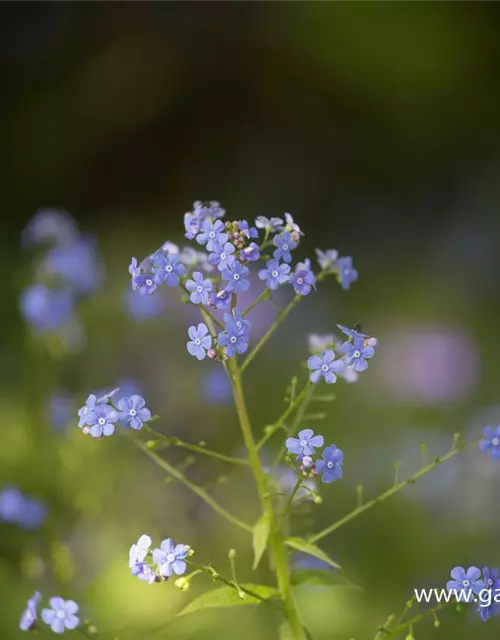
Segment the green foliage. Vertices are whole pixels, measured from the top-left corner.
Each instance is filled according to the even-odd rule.
[[[253,549],[254,555],[253,570],[255,571],[266,548],[270,530],[269,517],[265,514],[263,514],[256,523],[253,530]]]
[[[205,609],[236,606],[254,604],[259,604],[263,601],[278,597],[279,593],[277,589],[266,585],[242,584],[239,591],[231,586],[226,586],[212,590],[199,596],[193,600],[176,615],[180,616],[200,610]]]
[[[307,554],[322,560],[333,568],[337,569],[341,569],[341,566],[335,562],[324,552],[316,545],[307,541],[299,537],[293,537],[285,539],[285,544],[293,549]]]

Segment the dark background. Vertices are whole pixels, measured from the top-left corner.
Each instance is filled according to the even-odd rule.
[[[67,432],[52,430],[44,408],[50,395],[61,390],[74,395],[77,408],[92,389],[110,388],[125,378],[136,379],[155,412],[162,414],[164,431],[234,452],[240,439],[231,405],[209,403],[202,391],[208,363],[193,363],[185,354],[186,312],[169,300],[163,317],[140,323],[128,316],[123,304],[131,255],[142,258],[168,239],[182,243],[182,216],[194,200],[220,199],[231,220],[291,212],[305,231],[303,256],[319,246],[352,255],[361,277],[347,294],[329,282],[290,319],[248,376],[248,394],[257,429],[278,417],[285,387],[307,354],[306,333],[333,331],[336,321],[349,326],[358,321],[381,341],[378,355],[357,385],[341,385],[322,432],[346,451],[345,480],[323,491],[325,501],[307,527],[324,526],[352,508],[358,481],[380,490],[390,482],[393,459],[400,458],[407,473],[418,467],[419,441],[426,440],[433,451],[444,452],[455,430],[476,439],[485,423],[498,420],[499,192],[497,176],[500,157],[499,10],[495,3],[234,3],[230,2],[28,3],[0,4],[0,121],[3,283],[1,369],[2,436],[0,482],[16,485],[47,504],[50,518],[40,533],[25,533],[0,523],[0,579],[6,638],[16,637],[17,615],[34,588],[75,598],[104,632],[109,627],[121,637],[139,638],[171,616],[186,598],[171,585],[150,588],[129,578],[126,563],[128,547],[143,532],[187,542],[227,574],[227,549],[237,546],[243,577],[250,580],[248,541],[211,515],[180,487],[164,487],[162,477],[117,437],[93,444],[72,425]],[[316,593],[304,606],[315,621],[317,638],[370,640],[388,612],[402,610],[414,586],[441,586],[455,564],[498,565],[498,465],[473,450],[323,542],[323,547],[358,577],[365,590],[358,600]],[[21,248],[20,234],[27,221],[41,206],[70,210],[83,232],[95,235],[106,271],[103,287],[79,306],[87,343],[76,353],[67,353],[33,337],[18,312],[18,294],[33,278],[34,257]],[[275,622],[263,612],[188,617],[164,628],[163,638],[243,637],[241,621],[264,638],[276,638]],[[416,629],[416,637],[497,638],[499,620],[484,624],[447,611],[442,630]],[[214,489],[219,498],[240,508],[249,490],[245,476]],[[212,482],[219,471],[199,460],[191,473],[202,482]]]

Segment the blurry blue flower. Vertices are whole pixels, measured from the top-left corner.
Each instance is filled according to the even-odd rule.
[[[227,403],[232,399],[232,388],[226,373],[222,367],[214,367],[209,370],[203,378],[201,390],[204,400],[210,404]]]
[[[293,218],[290,213],[284,213],[286,225],[285,226],[285,230],[291,232],[292,239],[298,242],[301,236],[305,235],[301,230],[299,224],[295,223]]]
[[[27,224],[22,233],[23,244],[26,246],[36,246],[46,242],[52,242],[55,244],[67,244],[73,241],[77,237],[78,233],[77,227],[75,221],[69,213],[63,210],[51,209],[39,209]]]
[[[274,236],[273,240],[274,244],[277,248],[274,252],[274,257],[277,261],[282,260],[285,262],[290,263],[292,259],[290,251],[296,248],[296,243],[292,240],[290,232],[285,231],[280,234]]]
[[[187,290],[191,293],[190,300],[193,304],[200,304],[207,305],[209,300],[209,295],[212,290],[212,282],[208,279],[204,279],[202,272],[193,272],[193,279],[188,280],[186,284]]]
[[[49,251],[41,265],[43,272],[57,277],[71,285],[77,293],[87,294],[98,288],[102,281],[103,271],[102,265],[98,261],[95,242],[92,238],[83,235],[69,245],[63,245],[55,247]]]
[[[247,351],[248,345],[248,338],[244,333],[239,331],[232,325],[226,325],[226,330],[218,334],[217,339],[219,346],[224,347],[228,357],[234,357],[235,354],[241,354]]]
[[[196,201],[193,205],[193,212],[201,221],[209,217],[215,219],[224,217],[226,212],[220,205],[219,201],[212,201],[206,202],[200,201]]]
[[[252,242],[249,245],[249,246],[240,251],[240,258],[242,261],[255,262],[260,259],[260,248],[256,243]]]
[[[346,365],[351,366],[358,372],[363,372],[368,368],[368,364],[366,360],[372,358],[375,354],[375,349],[370,346],[366,346],[363,338],[359,336],[353,339],[353,342],[344,342],[341,349],[345,356],[344,360]]]
[[[95,394],[90,394],[85,402],[84,406],[78,410],[79,421],[78,426],[81,428],[88,424],[88,420],[90,417],[97,404],[97,398]]]
[[[249,288],[250,284],[248,280],[246,279],[249,274],[249,271],[247,267],[242,265],[240,262],[235,260],[233,264],[228,268],[222,271],[222,276],[223,280],[228,282],[227,291],[235,293],[245,291]]]
[[[129,398],[123,398],[118,401],[117,408],[120,412],[119,418],[124,423],[134,429],[141,429],[144,423],[151,419],[151,413],[149,409],[145,407],[146,401],[139,395],[133,395]]]
[[[490,426],[486,426],[484,429],[484,439],[479,442],[479,447],[482,452],[486,452],[490,453],[492,458],[499,460],[500,458],[500,425],[493,428]]]
[[[91,428],[89,430],[91,436],[94,438],[99,438],[103,436],[112,436],[116,428],[114,424],[118,419],[118,413],[113,408],[108,405],[102,404],[98,404],[92,410],[86,419],[86,425]]]
[[[165,252],[168,254],[180,254],[180,251],[178,246],[170,241],[167,240],[161,247],[161,251]]]
[[[310,379],[313,383],[318,383],[322,376],[327,383],[335,383],[337,378],[335,374],[342,374],[345,369],[345,363],[341,360],[335,360],[335,354],[332,350],[328,349],[323,352],[323,355],[314,355],[309,358],[307,362],[308,368],[311,370]]]
[[[64,600],[59,597],[54,597],[49,600],[50,608],[41,610],[41,616],[44,622],[49,625],[52,631],[56,633],[62,633],[66,629],[73,630],[79,625],[79,619],[77,615],[79,607],[73,600]]]
[[[342,478],[343,469],[342,468],[344,453],[334,445],[331,445],[323,450],[322,454],[323,460],[316,460],[316,474],[321,475],[322,473],[322,483],[331,483],[336,480]]]
[[[153,274],[145,273],[147,274],[141,274],[133,278],[132,283],[132,289],[139,292],[140,295],[150,295],[156,290],[158,282],[155,279]]]
[[[144,562],[139,562],[131,567],[131,573],[138,578],[151,584],[159,580],[157,576],[151,567]]]
[[[53,427],[57,429],[63,429],[67,427],[72,423],[75,409],[75,400],[73,396],[65,392],[59,391],[51,395],[48,400],[47,409],[48,420]]]
[[[213,222],[209,220],[205,220],[201,226],[201,232],[196,237],[197,242],[202,245],[206,245],[207,250],[211,252],[215,251],[216,247],[219,245],[224,245],[228,240],[229,236],[225,231],[225,226],[219,219]]]
[[[335,341],[335,336],[331,334],[324,335],[314,334],[308,334],[308,343],[309,349],[313,354],[316,353],[322,352],[328,348],[332,347]]]
[[[446,586],[448,590],[453,591],[459,602],[470,602],[474,599],[474,594],[478,594],[482,590],[481,571],[478,567],[468,567],[467,571],[462,567],[456,567],[451,570],[450,574],[452,579],[447,582]]]
[[[180,253],[179,257],[182,263],[186,266],[190,268],[197,266],[204,272],[213,272],[213,265],[209,262],[207,253],[203,251],[198,251],[192,247],[184,247]]]
[[[142,295],[139,291],[135,291],[127,287],[125,294],[125,298],[126,308],[128,312],[134,319],[138,321],[151,319],[159,316],[166,310],[166,300],[164,296],[158,294],[153,296],[147,295]]]
[[[297,482],[297,474],[291,467],[279,466],[272,469],[272,475],[279,491],[286,494],[291,494],[295,487]],[[317,484],[313,478],[304,478],[301,486],[294,496],[293,501],[294,504],[300,501],[312,501],[315,497],[311,494],[317,490]]]
[[[326,272],[331,270],[336,265],[338,257],[338,251],[333,249],[329,249],[325,251],[318,249],[314,249],[317,257],[317,261],[322,270]]]
[[[188,332],[189,338],[191,339],[187,344],[187,348],[188,352],[199,360],[203,360],[206,356],[206,352],[212,347],[212,338],[207,327],[204,323],[199,323],[198,325],[189,327]]]
[[[228,290],[224,289],[216,293],[212,292],[209,298],[209,304],[217,309],[227,311],[230,307],[232,298],[231,294]]]
[[[280,264],[278,260],[273,259],[266,261],[266,268],[259,270],[258,275],[259,278],[266,281],[266,286],[272,290],[276,290],[279,285],[286,283],[289,279],[289,274],[291,269],[289,265],[284,263]]]
[[[500,582],[498,569],[490,569],[486,567],[483,570],[483,579],[481,583],[478,611],[482,620],[486,622],[491,617],[498,615],[500,612],[500,604],[495,601],[500,590]],[[484,598],[486,594],[489,598]]]
[[[185,573],[187,566],[184,560],[188,555],[190,549],[188,545],[180,544],[174,546],[173,540],[169,538],[161,542],[160,548],[153,549],[153,562],[158,565],[160,575],[164,577],[170,577],[174,572],[177,576]]]
[[[190,212],[189,212],[184,215],[185,237],[190,240],[193,240],[200,231],[201,227],[201,221],[198,216]]]
[[[306,259],[304,263],[297,264],[296,268],[290,277],[290,283],[294,288],[295,292],[300,295],[308,295],[315,286],[316,282],[316,278],[310,267],[310,260]]]
[[[135,278],[141,274],[141,268],[138,264],[136,257],[132,257],[128,270],[132,278],[132,287],[135,288],[134,278]]]
[[[20,299],[20,305],[21,311],[25,319],[33,328],[41,333],[55,331],[70,320],[73,312],[73,297],[68,291],[62,290],[52,290],[43,284],[37,284],[27,287],[22,293]]]
[[[249,340],[251,324],[250,321],[246,320],[238,309],[233,309],[232,313],[226,313],[223,318],[226,326],[226,330],[230,330],[231,332],[236,334],[245,336],[246,340]]]
[[[318,558],[302,552],[297,552],[299,553],[294,553],[292,558],[291,563],[292,570],[317,570],[332,571],[333,567],[325,561]]]
[[[120,399],[134,395],[142,395],[142,390],[141,386],[139,382],[131,378],[124,378],[119,381],[118,386],[116,391],[113,395],[115,405]]]
[[[152,544],[152,540],[150,536],[144,534],[143,533],[135,544],[131,545],[129,552],[129,568],[131,568],[138,563],[143,562],[147,555]]]
[[[264,216],[258,216],[255,221],[255,226],[259,229],[266,229],[273,232],[280,231],[283,227],[284,224],[282,219],[276,217],[268,218]]]
[[[5,522],[18,525],[23,528],[32,530],[36,529],[43,524],[47,514],[46,508],[38,500],[24,496],[19,490],[13,487],[9,487],[0,492],[0,522]]]
[[[315,448],[323,446],[324,442],[324,439],[322,435],[315,435],[312,429],[303,429],[298,434],[298,438],[293,438],[291,437],[286,440],[286,446],[289,452],[297,456],[310,456],[315,454]]]
[[[258,238],[258,230],[254,227],[250,227],[248,222],[246,220],[242,220],[237,222],[237,226],[239,231],[243,233],[241,234],[248,239],[253,238]]]
[[[234,253],[236,248],[229,242],[227,242],[223,245],[218,245],[214,248],[213,252],[208,255],[208,262],[212,265],[217,266],[220,272],[227,268],[234,262],[235,258]]]
[[[155,267],[154,272],[156,281],[159,283],[165,283],[169,286],[176,286],[179,284],[179,280],[185,273],[186,268],[180,261],[179,255],[175,254],[171,254],[163,255],[163,254],[156,257],[155,262]]]
[[[353,366],[346,366],[344,372],[340,374],[339,374],[345,382],[351,384],[357,382],[359,378],[359,374],[358,373],[354,368]]]
[[[341,285],[344,290],[348,290],[350,288],[350,284],[356,281],[358,277],[358,272],[353,268],[352,263],[352,257],[343,257],[338,259],[337,263],[338,273],[338,279]]]
[[[33,628],[38,617],[37,608],[41,598],[41,593],[36,590],[29,600],[28,600],[26,608],[21,615],[19,627],[21,631],[27,631]]]
[[[337,326],[341,332],[345,334],[347,336],[353,339],[357,337],[360,337],[365,339],[370,337],[368,335],[360,333],[357,330],[348,328],[343,326],[344,325],[337,324]]]

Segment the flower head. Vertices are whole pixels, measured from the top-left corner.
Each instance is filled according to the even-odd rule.
[[[291,268],[289,264],[283,263],[280,264],[278,260],[273,259],[266,261],[266,268],[259,270],[258,275],[259,278],[266,281],[266,285],[270,290],[275,290],[282,284],[288,282]]]
[[[201,226],[201,232],[196,237],[197,242],[202,245],[206,245],[207,250],[211,252],[215,251],[215,248],[220,245],[224,245],[228,240],[229,236],[225,231],[225,226],[220,220],[216,220],[213,222],[205,219]]]
[[[185,237],[190,240],[194,239],[198,233],[200,233],[202,221],[200,219],[197,215],[191,212],[187,212],[189,213],[185,213],[184,217]]]
[[[479,595],[480,593],[478,610],[483,621],[487,621],[489,618],[499,614],[500,612],[500,605],[497,601],[496,595],[500,592],[500,583],[499,572],[497,568],[490,569],[486,567],[483,570],[483,579],[480,584]],[[484,598],[484,594],[488,595],[488,599],[485,603]]]
[[[277,248],[274,252],[274,258],[277,260],[282,260],[285,262],[289,263],[292,261],[291,252],[296,246],[296,242],[294,242],[289,231],[285,231],[280,234],[274,236],[273,240],[274,244]]]
[[[322,453],[323,460],[316,461],[316,472],[318,475],[322,475],[322,482],[327,484],[342,478],[343,468],[342,470],[343,458],[343,452],[334,445],[325,448]]]
[[[143,533],[135,544],[131,545],[129,553],[129,568],[134,567],[138,563],[143,562],[147,555],[152,544],[152,540],[150,536],[144,534]]]
[[[353,367],[356,372],[364,372],[368,367],[367,359],[372,358],[375,354],[375,349],[371,346],[365,346],[364,337],[358,336],[353,339],[353,342],[345,342],[341,347],[342,352],[345,354],[344,360],[346,365]]]
[[[19,627],[21,631],[27,631],[33,628],[38,618],[37,608],[41,598],[41,593],[36,590],[29,600],[28,600],[26,608],[21,615]]]
[[[326,272],[331,271],[336,265],[338,257],[338,251],[333,249],[329,249],[325,251],[319,249],[315,249],[317,261],[322,270]]]
[[[288,438],[286,441],[286,446],[289,452],[299,457],[306,456],[310,456],[315,454],[315,448],[323,446],[324,442],[324,439],[322,435],[315,435],[312,429],[303,429],[298,434],[298,438]]]
[[[241,261],[255,262],[260,259],[260,248],[255,242],[251,242],[249,245],[240,251],[240,257]]]
[[[55,331],[70,321],[73,313],[73,297],[68,290],[55,290],[49,289],[45,284],[36,284],[28,287],[21,293],[20,300],[20,309],[25,319],[34,329],[40,333],[45,333]]]
[[[211,293],[209,299],[209,304],[213,307],[225,311],[229,309],[231,305],[231,300],[232,296],[230,292],[226,289],[222,289],[216,293],[214,292]]]
[[[466,570],[462,567],[456,567],[452,569],[450,573],[452,580],[448,581],[446,586],[449,591],[453,591],[460,602],[470,602],[474,599],[474,594],[478,594],[482,590],[481,571],[479,568],[473,566]]]
[[[131,574],[135,576],[142,581],[147,581],[150,585],[159,580],[158,576],[156,574],[150,566],[144,562],[139,562],[131,567]]]
[[[181,575],[185,573],[187,566],[184,560],[188,555],[190,549],[188,545],[180,544],[174,546],[173,540],[169,538],[161,542],[160,548],[153,549],[153,562],[158,565],[158,569],[161,576],[165,577],[169,577],[174,574]]]
[[[212,282],[208,279],[204,279],[202,272],[193,272],[193,279],[188,280],[186,284],[187,290],[191,293],[190,300],[193,304],[200,304],[207,305],[209,300],[209,295],[212,290]]]
[[[66,629],[73,630],[79,625],[79,619],[77,615],[79,607],[73,600],[64,600],[59,597],[54,597],[49,600],[50,608],[42,609],[41,614],[42,618],[45,623],[50,626],[51,630],[56,633],[62,633]]]
[[[357,337],[361,337],[365,339],[369,338],[369,336],[365,334],[359,332],[355,329],[350,329],[339,324],[337,324],[338,329],[348,337],[353,339]]]
[[[286,225],[285,226],[285,230],[291,232],[292,239],[298,243],[300,236],[306,235],[301,231],[299,224],[295,223],[293,218],[290,213],[284,213]]]
[[[242,354],[247,350],[248,346],[250,326],[250,322],[244,319],[240,312],[234,309],[232,314],[227,313],[224,315],[225,331],[219,333],[217,339],[219,345],[225,348],[228,357],[234,357],[235,354]]]
[[[248,341],[249,339],[251,323],[243,317],[242,313],[237,309],[233,309],[232,313],[228,313],[224,314],[224,321],[226,325],[226,329],[231,331],[238,335],[245,336]]]
[[[232,265],[235,259],[234,252],[235,254],[235,249],[234,245],[227,241],[224,245],[215,245],[213,252],[208,255],[208,262],[212,265],[217,266],[218,270],[222,271]]]
[[[147,274],[140,274],[132,278],[132,288],[137,291],[142,295],[147,295],[151,294],[155,291],[157,287],[158,281],[153,274],[145,273]]]
[[[78,230],[74,219],[67,211],[54,209],[40,209],[34,215],[23,230],[22,234],[23,244],[28,247],[35,246],[48,242],[58,245],[70,243],[78,237]]]
[[[157,283],[165,283],[169,286],[177,286],[181,277],[185,274],[186,269],[184,265],[180,262],[180,258],[178,254],[160,254],[155,257],[154,264],[154,272]]]
[[[137,258],[133,257],[132,258],[128,270],[132,278],[132,285],[134,289],[134,278],[141,274],[141,268],[138,264]]]
[[[335,336],[331,334],[322,335],[316,334],[308,334],[308,343],[309,349],[312,354],[322,352],[328,348],[332,347],[335,341]]]
[[[230,267],[222,271],[222,279],[228,283],[226,289],[230,292],[241,292],[245,291],[249,288],[250,284],[248,279],[246,279],[249,274],[249,271],[247,267],[242,265],[240,262],[235,260]]]
[[[337,264],[338,272],[337,276],[342,288],[345,290],[349,289],[351,284],[357,280],[358,276],[357,270],[353,268],[352,263],[352,257],[343,257],[338,259]]]
[[[204,323],[199,323],[196,328],[194,325],[188,328],[188,333],[190,340],[187,344],[187,349],[190,355],[194,356],[199,360],[203,360],[207,354],[206,352],[212,347],[212,338],[207,327]]]
[[[146,402],[140,395],[133,395],[130,397],[121,398],[116,405],[120,412],[119,417],[122,422],[134,429],[141,429],[144,423],[151,419],[151,411],[145,406]]]
[[[310,260],[306,259],[304,263],[298,263],[294,272],[290,277],[290,281],[296,293],[300,295],[307,295],[311,292],[312,288],[315,288],[316,278],[310,267]]]
[[[341,360],[335,360],[335,354],[331,349],[327,349],[320,355],[314,355],[309,358],[307,362],[308,368],[311,370],[310,379],[313,383],[318,383],[322,377],[328,383],[335,383],[337,379],[336,374],[342,374],[345,369],[345,363]]]
[[[112,436],[116,428],[114,424],[119,418],[118,413],[113,408],[108,405],[98,403],[86,418],[86,425],[90,427],[89,431],[91,436],[94,438],[100,438],[103,436]]]
[[[484,429],[484,439],[479,442],[479,447],[482,452],[488,452],[495,459],[500,460],[500,425],[493,428],[490,426],[486,426]]]
[[[6,522],[14,524],[26,529],[36,529],[43,524],[47,514],[46,509],[43,504],[36,499],[27,497],[15,487],[7,487],[0,492],[0,522]]]
[[[269,231],[274,232],[279,231],[283,229],[284,223],[282,219],[276,217],[268,218],[264,216],[258,216],[255,221],[255,226],[259,229],[265,229]]]

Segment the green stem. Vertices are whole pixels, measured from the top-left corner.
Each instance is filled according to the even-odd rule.
[[[257,448],[260,449],[279,429],[283,427],[286,420],[301,403],[312,383],[309,381],[302,390],[299,395],[295,397],[284,412],[273,425],[271,425],[267,432],[257,444]]]
[[[252,304],[250,304],[248,308],[243,311],[242,316],[246,316],[248,314],[261,302],[265,300],[269,299],[270,294],[270,290],[266,288],[258,297]]]
[[[296,495],[301,486],[303,480],[303,476],[299,476],[295,485],[292,491],[289,496],[283,512],[281,516],[278,528],[280,531],[282,528],[286,518],[291,508]]]
[[[413,484],[420,478],[433,470],[442,463],[452,458],[465,449],[471,446],[477,445],[478,440],[467,445],[461,446],[454,446],[444,455],[440,457],[436,457],[434,461],[423,467],[418,471],[406,479],[395,484],[387,490],[375,498],[359,506],[338,521],[309,538],[309,542],[315,543],[332,533],[375,505],[386,500],[407,486]]]
[[[134,438],[133,441],[137,446],[159,466],[171,476],[183,484],[199,497],[218,514],[229,522],[248,532],[252,532],[253,528],[245,522],[241,520],[229,512],[220,505],[205,491],[200,487],[191,481],[180,471],[147,447],[145,444]]]
[[[430,616],[434,616],[434,614],[448,606],[451,603],[447,602],[445,603],[441,603],[430,609],[421,612],[391,630],[384,627],[378,631],[374,639],[374,640],[390,638],[404,632],[409,628]]]
[[[268,491],[267,479],[259,458],[258,451],[253,435],[245,401],[241,380],[241,373],[235,358],[231,358],[228,364],[236,408],[250,464],[257,488],[262,509],[269,522],[269,541],[273,556],[278,583],[284,606],[285,615],[292,631],[294,640],[306,640],[305,632],[299,618],[291,586],[288,569],[287,555],[282,535],[276,525],[276,518],[273,507],[272,499]]]
[[[294,420],[290,428],[286,429],[286,435],[289,436],[296,431],[302,420],[306,410],[312,399],[315,389],[313,385],[308,383],[303,391],[305,391],[303,401],[298,409]],[[274,462],[274,466],[280,463],[280,462],[287,452],[286,446],[282,446],[279,451],[277,456]]]

